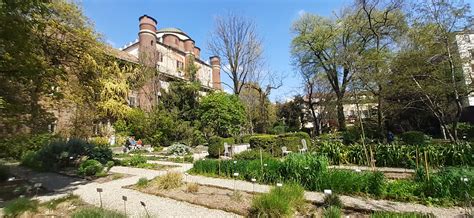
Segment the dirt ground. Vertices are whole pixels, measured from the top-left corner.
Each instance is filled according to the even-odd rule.
[[[218,209],[242,215],[247,215],[250,208],[253,195],[249,193],[240,191],[236,192],[232,190],[201,185],[197,185],[198,187],[197,192],[187,192],[187,183],[178,188],[170,190],[160,190],[151,186],[144,188],[139,188],[135,186],[130,188],[135,189],[141,191],[145,193],[152,194],[173,199],[203,206],[214,209]]]

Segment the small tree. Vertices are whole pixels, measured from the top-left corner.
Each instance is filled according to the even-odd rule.
[[[246,118],[244,105],[240,101],[237,96],[228,94],[221,92],[216,92],[202,98],[199,109],[200,119],[203,127],[207,127],[215,134],[222,137],[227,137],[238,134],[242,126],[245,122]]]

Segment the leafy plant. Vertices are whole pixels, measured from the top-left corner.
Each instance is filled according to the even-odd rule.
[[[325,218],[340,218],[342,215],[341,208],[336,206],[331,206],[329,207],[324,209],[323,216]]]
[[[183,156],[190,153],[191,149],[187,146],[183,144],[179,143],[175,143],[168,147],[168,154],[178,155],[179,156]]]
[[[223,138],[215,136],[216,137],[211,137],[209,140],[208,146],[208,150],[209,156],[215,158],[219,157],[219,154],[222,155],[224,154],[224,143],[228,143],[230,145],[234,144],[234,139],[232,138]]]
[[[149,180],[147,178],[143,177],[139,179],[136,184],[138,187],[144,187],[148,186],[149,182]]]
[[[20,197],[7,203],[4,208],[4,213],[6,216],[10,216],[14,217],[18,216],[27,211],[37,211],[38,205],[39,207],[39,202],[36,200],[32,200],[24,197]]]
[[[109,172],[111,168],[115,165],[114,161],[108,161],[105,166],[106,166],[106,171]]]
[[[407,131],[409,132],[404,132],[401,136],[403,142],[409,145],[424,145],[429,142],[430,138],[422,132],[416,131]]]
[[[96,160],[87,160],[83,162],[78,169],[78,173],[82,175],[88,176],[92,176],[102,172],[104,171],[104,168],[100,162]]]
[[[342,202],[337,194],[328,194],[330,195],[325,195],[323,201],[323,207],[325,208],[334,207],[341,208],[343,207],[343,203]]]
[[[122,165],[127,166],[137,166],[141,164],[146,164],[147,162],[147,158],[141,155],[134,155],[130,157],[123,160],[122,161]]]
[[[237,154],[233,156],[233,159],[236,160],[260,160],[260,150],[256,149],[251,149],[253,150],[247,150]],[[271,154],[267,152],[263,151],[262,152],[262,159],[268,159],[272,158]]]

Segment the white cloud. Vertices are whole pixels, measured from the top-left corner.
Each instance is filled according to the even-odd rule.
[[[112,46],[112,47],[116,47],[116,43],[111,40],[107,39],[106,42],[108,44]]]

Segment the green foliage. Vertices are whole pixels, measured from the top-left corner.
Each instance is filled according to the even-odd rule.
[[[135,167],[141,164],[143,164],[147,163],[147,158],[141,155],[134,155],[121,161],[121,164],[125,166],[135,166]]]
[[[436,217],[431,214],[413,213],[415,212],[403,213],[395,212],[381,211],[377,211],[370,215],[371,218],[429,218]]]
[[[74,212],[71,217],[74,218],[126,218],[127,216],[119,212],[107,210],[101,208],[93,207],[85,207],[87,208],[82,208]]]
[[[102,172],[103,172],[104,168],[100,162],[96,160],[90,159],[92,160],[87,160],[82,163],[81,164],[78,169],[78,172],[80,175],[91,176],[98,174]]]
[[[140,187],[140,188],[148,186],[149,182],[149,180],[147,178],[143,177],[141,178],[137,181],[136,186]]]
[[[330,206],[332,207],[325,208],[323,213],[323,217],[326,218],[340,218],[342,215],[343,214],[340,207],[334,206]]]
[[[2,164],[0,164],[0,182],[6,181],[9,177],[10,175],[10,171],[8,167]]]
[[[474,125],[467,123],[458,123],[458,134],[460,138],[467,140],[473,141],[474,139]]]
[[[5,138],[0,139],[0,158],[9,158],[20,159],[26,152],[31,151],[36,151],[53,140],[55,136],[48,134],[27,134],[23,135],[18,135],[13,137]]]
[[[227,94],[223,92],[216,92],[203,97],[200,102],[199,111],[199,115],[202,127],[210,128],[212,132],[221,137],[229,137],[237,134],[245,122],[246,118],[244,106],[236,96]]]
[[[260,160],[260,150],[256,149],[251,149],[253,150],[247,150],[233,156],[233,159],[236,160]],[[262,152],[262,159],[268,159],[272,158],[271,154],[267,152],[263,151]]]
[[[369,178],[368,179],[368,191],[369,193],[374,195],[375,196],[380,197],[384,194],[386,181],[385,180],[384,174],[381,172],[377,171],[375,172],[370,174]]]
[[[272,188],[269,193],[266,193],[258,196],[252,201],[251,214],[257,217],[289,217],[293,215],[295,211],[305,206],[304,189],[300,186],[296,184],[289,184],[282,187]]]
[[[361,132],[359,128],[355,126],[351,127],[349,127],[345,130],[347,131],[342,132],[342,135],[344,144],[352,144],[358,142],[361,138]]]
[[[190,148],[187,146],[183,144],[177,143],[175,143],[169,147],[168,148],[167,153],[168,151],[168,154],[178,155],[179,156],[183,156],[190,153]]]
[[[416,154],[418,148],[418,155],[421,156],[425,150],[428,151],[429,160],[429,164],[435,167],[450,166],[474,166],[474,157],[471,155],[474,151],[473,146],[467,142],[461,142],[456,144],[429,144],[422,147],[410,145],[399,144],[395,143],[389,144],[378,144],[372,145],[375,154],[376,166],[381,167],[392,167],[415,168],[416,164]],[[316,151],[319,154],[327,155],[330,163],[335,165],[344,164],[366,165],[366,159],[363,146],[359,144],[344,145],[343,143],[336,141],[330,140],[319,142]]]
[[[421,191],[421,183],[409,180],[396,180],[387,183],[386,192],[385,194],[387,198],[393,199],[399,201],[415,201],[419,198],[417,196]]]
[[[409,145],[424,145],[428,143],[429,143],[429,137],[422,132],[416,131],[407,131],[409,132],[404,132],[401,136],[403,142]]]
[[[291,154],[282,162],[279,172],[283,178],[284,178],[288,181],[294,182],[302,185],[302,186],[311,190],[320,190],[318,186],[320,182],[321,177],[327,172],[328,162],[326,157],[307,154],[303,155],[299,154]]]
[[[115,165],[114,161],[107,161],[106,166],[105,164],[106,170],[106,172],[109,172],[111,168]]]
[[[278,135],[257,135],[249,137],[249,143],[252,148],[261,148],[265,151],[269,152],[275,156],[281,156],[281,151],[282,153],[281,147],[287,147],[288,150],[294,152],[298,152],[302,145],[301,140],[305,138],[308,148],[312,147],[311,146],[311,142],[310,138],[308,134],[304,132],[297,132],[295,133],[289,133]]]
[[[234,143],[234,138],[223,138],[216,136],[209,138],[208,148],[208,152],[210,157],[217,158],[219,155],[223,155],[225,150],[224,149],[224,143],[226,143],[229,145],[235,144]]]
[[[435,174],[430,176],[430,179],[426,181],[423,185],[423,190],[424,196],[429,197],[441,199],[451,199],[458,202],[468,202],[473,200],[474,194],[474,168],[446,168]]]
[[[8,216],[14,217],[18,216],[27,211],[37,211],[38,205],[39,207],[39,202],[36,200],[32,200],[24,197],[20,197],[7,203],[4,208],[3,210],[5,215]]]
[[[343,207],[343,203],[342,202],[337,194],[326,194],[324,197],[323,202],[323,206],[324,208],[335,207],[341,208]]]
[[[71,139],[68,141],[54,141],[44,146],[39,150],[35,152],[31,151],[26,153],[22,158],[22,165],[39,170],[57,170],[69,166],[73,166],[75,161],[85,157],[89,159],[93,159],[105,164],[108,161],[112,160],[112,151],[107,147],[98,147],[85,141],[78,139]]]

